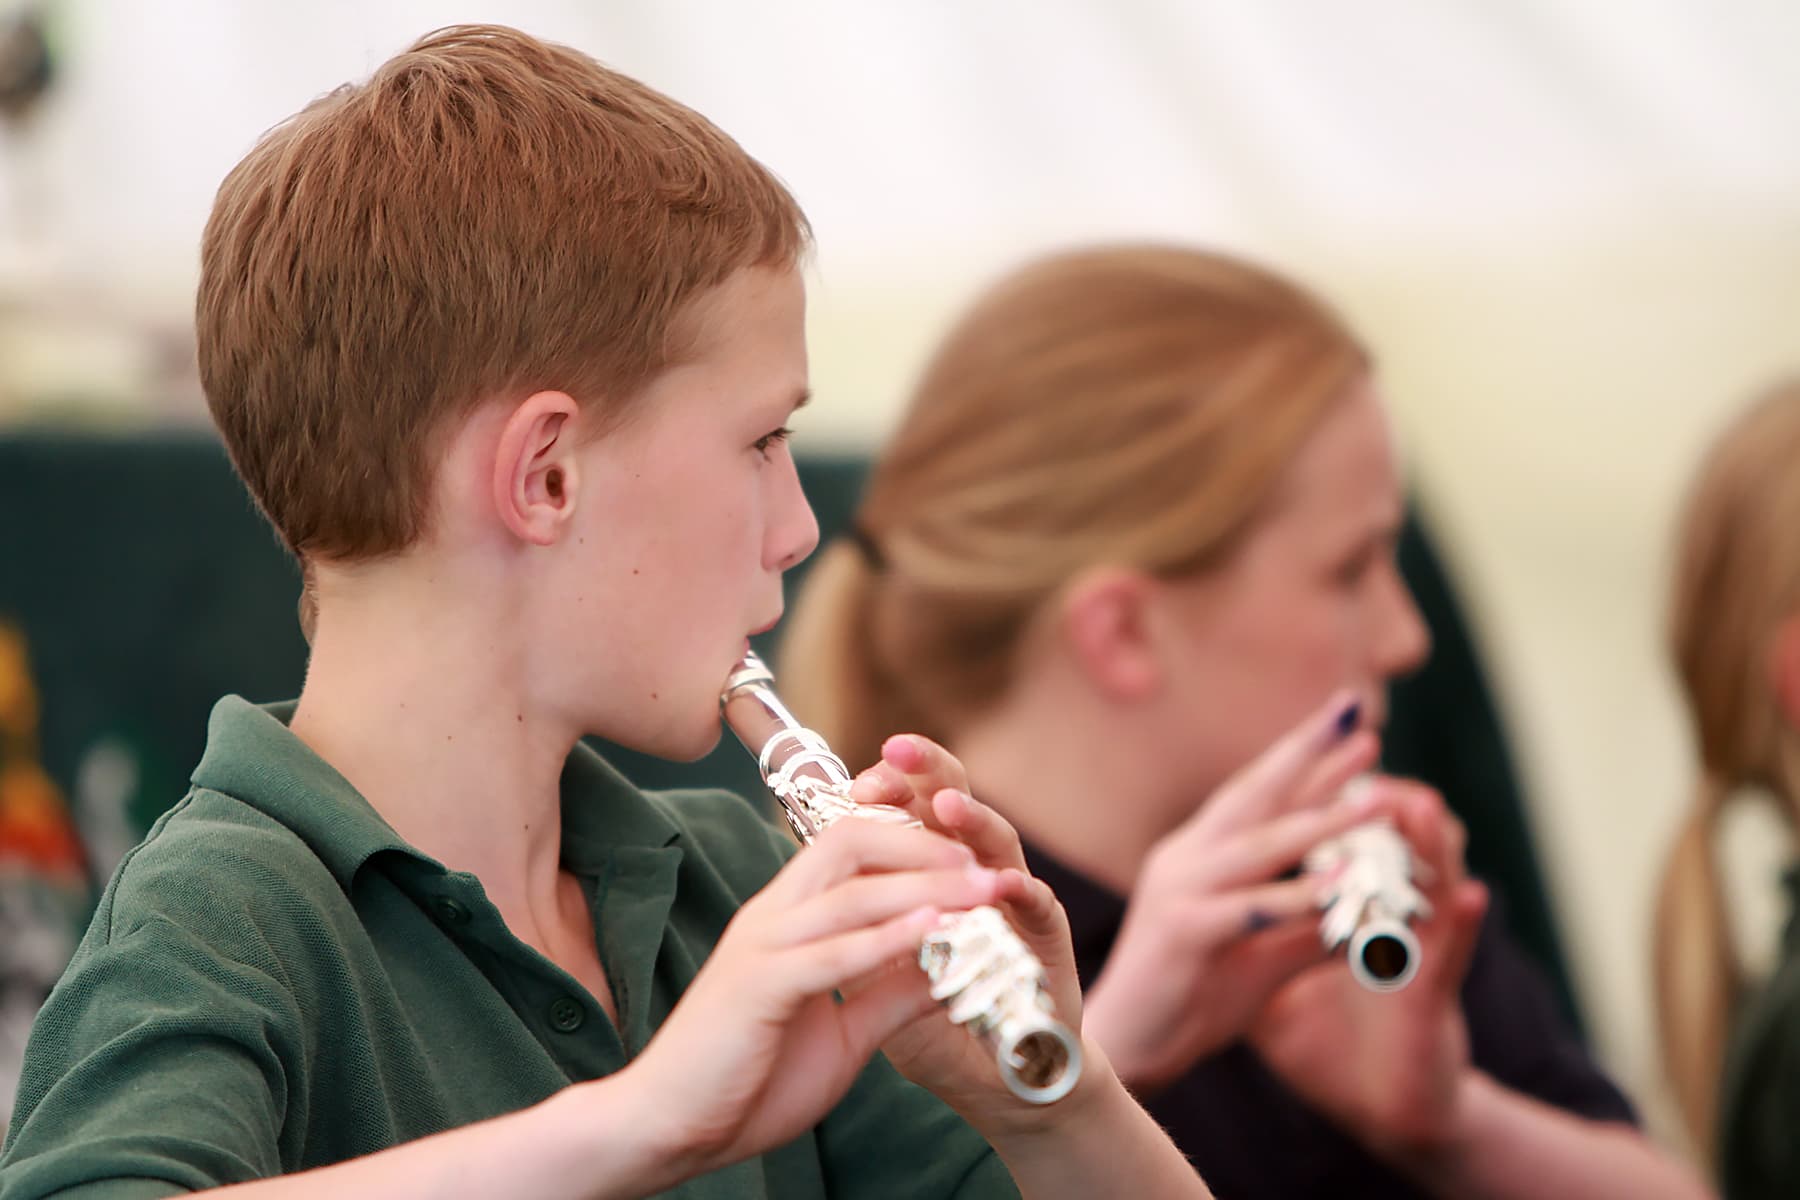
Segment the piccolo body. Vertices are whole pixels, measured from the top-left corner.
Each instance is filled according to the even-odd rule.
[[[1421,959],[1420,944],[1409,923],[1430,916],[1432,906],[1413,884],[1412,850],[1398,831],[1385,819],[1354,828],[1314,848],[1305,861],[1306,872],[1331,879],[1320,927],[1321,941],[1329,951],[1344,949],[1352,975],[1361,985],[1375,991],[1393,991],[1405,987],[1417,972]]]
[[[1078,1079],[1083,1064],[1079,1039],[1055,1017],[1043,967],[996,908],[986,906],[946,915],[921,944],[918,963],[930,981],[932,996],[946,1007],[948,1016],[992,1048],[1002,1079],[1013,1093],[1030,1102],[1048,1104],[1066,1095]],[[839,819],[875,820],[917,825],[904,811],[883,805],[859,805],[848,795],[853,776],[820,735],[797,722],[774,692],[772,674],[754,652],[747,652],[727,681],[719,697],[723,719],[758,762],[759,771],[799,840],[806,845]]]

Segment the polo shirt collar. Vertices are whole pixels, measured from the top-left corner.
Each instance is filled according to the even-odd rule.
[[[217,702],[210,717],[206,750],[191,779],[195,786],[233,796],[274,818],[304,839],[347,891],[361,867],[377,854],[392,851],[442,867],[403,840],[347,779],[288,729],[296,702],[257,706],[233,694]],[[580,743],[571,753],[562,772],[563,861],[578,874],[599,875],[618,848],[661,847],[675,843],[680,831],[671,817],[588,746]]]

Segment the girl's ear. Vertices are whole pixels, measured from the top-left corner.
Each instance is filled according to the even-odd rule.
[[[1164,673],[1157,653],[1149,611],[1156,582],[1140,572],[1114,567],[1102,567],[1081,574],[1064,590],[1058,609],[1057,633],[1090,686],[1112,699],[1129,702],[1142,699],[1160,687]]]

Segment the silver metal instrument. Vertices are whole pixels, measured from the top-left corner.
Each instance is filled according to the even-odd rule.
[[[1003,1081],[1014,1094],[1032,1103],[1049,1104],[1067,1095],[1079,1078],[1083,1062],[1079,1038],[1056,1018],[1043,967],[996,908],[985,906],[946,915],[921,944],[918,963],[929,979],[933,998],[945,1006],[951,1021],[966,1028],[992,1050]],[[754,652],[746,652],[720,692],[720,707],[726,724],[758,761],[759,770],[798,839],[806,845],[837,820],[848,818],[912,825],[920,824],[897,807],[857,804],[848,794],[854,777],[819,734],[796,721],[773,690],[773,675]]]
[[[1385,992],[1403,989],[1417,973],[1421,958],[1420,945],[1409,923],[1431,916],[1431,904],[1413,883],[1413,861],[1410,846],[1389,821],[1381,819],[1354,828],[1312,849],[1304,863],[1306,873],[1335,878],[1325,901],[1319,936],[1328,950],[1344,949],[1353,978],[1370,990]]]

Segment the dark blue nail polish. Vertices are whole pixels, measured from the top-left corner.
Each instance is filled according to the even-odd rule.
[[[1252,909],[1247,915],[1245,923],[1245,934],[1253,934],[1268,929],[1279,923],[1273,915],[1261,909]]]
[[[1340,712],[1334,723],[1334,733],[1337,738],[1345,738],[1357,728],[1360,715],[1360,701],[1352,701]]]

